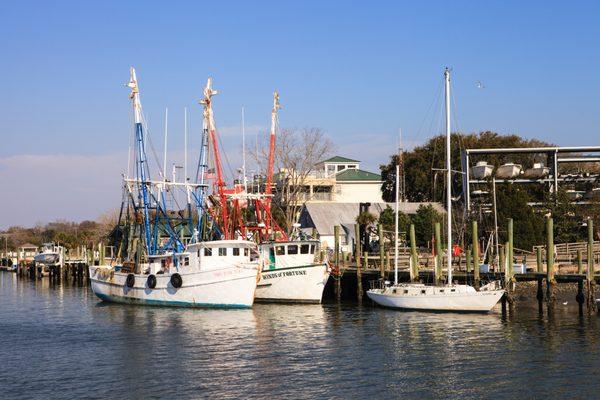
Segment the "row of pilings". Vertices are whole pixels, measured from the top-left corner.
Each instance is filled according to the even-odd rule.
[[[474,266],[482,265],[482,259],[479,251],[477,222],[472,222],[471,229],[472,243],[465,249],[463,263],[459,262],[454,274],[454,283],[468,283],[478,289],[482,283],[494,280],[500,281],[507,292],[502,299],[502,308],[511,307],[519,300],[515,294],[523,282],[535,283],[537,287],[535,295],[540,309],[547,307],[549,311],[556,308],[558,285],[577,285],[575,300],[579,307],[580,312],[594,313],[598,311],[595,295],[595,286],[600,276],[595,275],[594,264],[594,237],[593,220],[587,219],[587,248],[577,250],[576,264],[577,268],[575,273],[557,273],[554,237],[554,225],[552,217],[546,217],[546,244],[535,248],[535,268],[524,271],[515,272],[515,260],[513,238],[513,219],[506,220],[507,242],[500,248],[497,265],[493,268],[484,272]],[[360,240],[357,240],[352,253],[340,251],[340,226],[334,226],[334,248],[330,261],[333,273],[326,291],[326,297],[338,300],[362,301],[371,284],[386,281],[393,282],[395,278],[394,267],[394,250],[387,251],[380,245],[377,253],[362,252]],[[446,280],[441,242],[440,224],[434,224],[434,255],[419,254],[414,236],[414,225],[410,225],[409,238],[410,247],[405,254],[398,256],[402,261],[398,274],[398,282],[442,283]],[[359,239],[360,229],[358,224],[355,224],[355,237]],[[384,235],[381,224],[378,228],[380,238]]]

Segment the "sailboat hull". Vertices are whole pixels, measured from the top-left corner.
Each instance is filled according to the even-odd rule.
[[[432,295],[432,294],[423,295],[417,294],[406,295],[391,293],[389,289],[374,289],[367,292],[368,297],[380,306],[391,308],[410,310],[433,311],[462,312],[488,312],[494,307],[504,294],[504,290],[493,290],[487,291]]]
[[[170,284],[170,275],[156,274],[156,285],[153,289],[148,287],[148,275],[142,274],[134,274],[135,280],[133,287],[127,287],[126,282],[128,274],[112,271],[110,267],[90,266],[90,278],[92,291],[102,300],[116,303],[187,307],[230,308],[247,308],[253,305],[257,279],[257,270],[251,268],[231,267],[214,270],[195,272],[181,273],[183,285],[177,289]]]

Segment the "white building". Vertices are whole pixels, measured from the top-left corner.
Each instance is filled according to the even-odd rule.
[[[367,202],[378,203],[382,202],[382,180],[380,175],[360,169],[360,161],[338,156],[322,161],[315,165],[315,170],[307,176],[304,181],[300,200],[307,203],[331,202],[340,203],[356,203]]]
[[[323,248],[334,248],[334,226],[340,226],[340,244],[343,251],[351,251],[351,245],[354,239],[354,226],[360,211],[360,207],[359,203],[315,202],[307,202],[303,207],[300,213],[299,222],[302,229],[308,232],[315,228]],[[445,210],[440,203],[418,202],[400,202],[397,209],[405,214],[412,215],[416,214],[419,207],[431,205],[439,214],[444,214]],[[392,203],[376,202],[378,203],[371,203],[368,211],[378,218],[380,213],[388,207],[394,208],[396,204]]]

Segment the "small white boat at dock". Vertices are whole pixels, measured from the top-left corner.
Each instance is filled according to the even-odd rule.
[[[40,252],[34,256],[34,260],[35,266],[38,270],[38,276],[48,276],[50,272],[50,268],[62,265],[63,259],[63,250],[62,246],[55,245],[54,243],[44,243]]]

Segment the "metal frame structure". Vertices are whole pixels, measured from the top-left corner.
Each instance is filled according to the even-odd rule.
[[[560,177],[558,173],[558,165],[562,163],[573,163],[600,162],[600,146],[582,146],[580,147],[545,147],[523,148],[504,148],[464,149],[461,153],[461,161],[463,173],[463,197],[466,205],[465,212],[471,211],[471,185],[476,184],[484,184],[489,183],[485,180],[475,180],[470,178],[470,160],[472,155],[493,154],[545,154],[547,157],[547,166],[551,169],[547,178],[537,179],[533,178],[529,179],[525,178],[511,179],[495,179],[495,183],[551,183],[550,190],[555,193],[558,188],[559,182],[592,182],[600,180],[600,176],[582,177]],[[571,154],[578,153],[584,154],[579,156],[559,157],[560,154]],[[594,156],[590,156],[589,153],[599,153]]]

